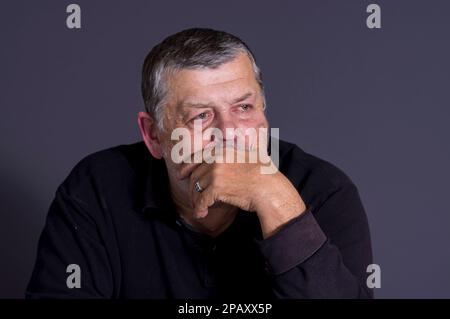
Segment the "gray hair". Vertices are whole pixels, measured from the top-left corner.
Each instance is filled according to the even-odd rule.
[[[166,38],[152,49],[145,59],[142,70],[142,81],[141,86],[146,112],[150,114],[155,120],[159,129],[164,131],[164,121],[162,108],[166,101],[167,96],[166,79],[168,74],[175,72],[181,69],[193,69],[210,68],[214,69],[232,60],[242,53],[247,54],[251,62],[255,78],[260,87],[263,100],[263,106],[265,109],[266,104],[261,72],[256,63],[255,57],[248,46],[239,38],[226,32],[203,28],[192,28],[181,31]]]

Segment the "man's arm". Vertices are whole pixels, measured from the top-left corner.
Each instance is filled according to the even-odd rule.
[[[373,292],[366,285],[366,267],[372,263],[372,255],[369,230],[367,220],[356,187],[350,182],[335,191],[324,201],[320,207],[310,208],[304,213],[292,219],[281,227],[277,233],[263,240],[257,240],[257,244],[266,260],[268,274],[272,281],[274,294],[279,298],[373,298]]]
[[[260,247],[269,267],[269,273],[273,279],[274,292],[277,296],[287,298],[364,298],[372,297],[372,293],[365,285],[366,267],[372,263],[372,259],[369,230],[364,210],[356,188],[350,180],[341,181],[340,187],[330,192],[328,197],[317,207],[307,207],[299,192],[289,180],[279,171],[273,174],[261,174],[261,167],[266,165],[260,162],[252,163],[238,163],[186,164],[180,169],[179,179],[189,178],[195,214],[200,217],[205,217],[208,213],[208,208],[219,200],[247,211],[255,211],[260,221],[263,239],[260,243]],[[200,192],[196,191],[194,186],[197,181],[204,189]]]

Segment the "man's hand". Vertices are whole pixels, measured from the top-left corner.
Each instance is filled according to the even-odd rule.
[[[189,178],[189,182],[194,213],[197,218],[207,217],[208,208],[220,201],[240,208],[244,210],[256,212],[259,218],[264,238],[271,236],[284,224],[303,213],[306,209],[305,205],[296,189],[284,175],[277,170],[274,174],[261,174],[261,167],[274,164],[270,161],[257,159],[256,163],[248,161],[253,152],[258,151],[238,150],[226,146],[223,150],[230,152],[235,160],[231,163],[213,162],[209,164],[207,162],[183,164],[178,174],[179,179]],[[196,191],[194,186],[198,181],[203,192]],[[237,156],[245,159],[245,163],[236,163]]]

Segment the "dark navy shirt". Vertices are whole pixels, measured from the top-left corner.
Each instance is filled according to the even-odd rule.
[[[280,170],[295,186],[307,206],[307,212],[283,225],[278,232],[263,240],[257,214],[240,210],[233,222],[224,232],[214,238],[196,231],[179,218],[170,197],[167,173],[164,161],[153,159],[143,142],[117,146],[91,154],[80,161],[57,189],[49,210],[45,226],[39,241],[36,263],[26,293],[27,298],[282,298],[371,298],[373,293],[366,285],[366,267],[372,263],[371,246],[367,219],[356,187],[343,172],[331,164],[305,152],[295,145],[280,140]],[[66,284],[74,272],[68,265],[79,265],[80,288]]]

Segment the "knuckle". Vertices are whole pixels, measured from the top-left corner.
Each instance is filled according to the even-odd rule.
[[[221,174],[221,166],[218,164],[214,164],[213,168],[211,172],[211,177],[217,179]]]
[[[189,180],[191,184],[195,183],[197,179],[197,176],[194,172],[190,175]]]
[[[215,176],[211,176],[210,181],[210,186],[213,192],[213,194],[211,195],[215,196],[216,194],[216,190],[220,187],[221,183],[221,178],[217,175],[213,175]]]

